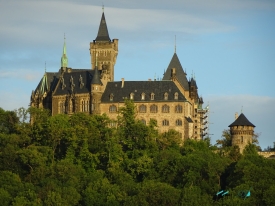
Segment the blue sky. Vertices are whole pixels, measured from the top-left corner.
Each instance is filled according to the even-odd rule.
[[[115,80],[119,81],[123,77],[127,80],[144,80],[162,77],[163,72],[167,67],[174,53],[174,39],[177,35],[177,53],[182,65],[186,69],[188,77],[195,75],[199,89],[199,94],[203,96],[205,102],[205,106],[209,103],[211,111],[210,116],[210,129],[212,144],[221,137],[222,131],[228,127],[234,120],[234,113],[242,111],[251,122],[256,126],[255,131],[260,134],[259,142],[263,149],[275,142],[275,83],[275,1],[241,0],[231,0],[227,1],[215,0],[175,0],[171,1],[161,0],[140,1],[126,0],[106,0],[105,5],[105,15],[109,31],[110,37],[119,39],[119,52],[115,72]],[[0,107],[9,110],[28,106],[31,92],[36,87],[44,72],[46,61],[46,69],[50,72],[58,71],[62,52],[64,32],[66,35],[67,52],[69,60],[69,66],[73,68],[90,68],[89,43],[96,38],[102,11],[102,1],[80,0],[76,1],[70,0],[16,0],[10,1],[0,0]]]

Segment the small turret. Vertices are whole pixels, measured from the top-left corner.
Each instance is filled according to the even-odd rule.
[[[255,126],[247,119],[243,113],[242,113],[236,118],[237,115],[235,113],[235,121],[231,124],[229,125],[232,138],[232,146],[239,146],[241,154],[247,145],[252,143],[252,139],[254,134],[254,128]]]

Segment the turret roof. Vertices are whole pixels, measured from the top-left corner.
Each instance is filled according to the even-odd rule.
[[[95,40],[96,41],[111,41],[110,36],[109,38],[108,30],[105,18],[104,12],[103,11],[102,16],[99,27],[98,34]]]
[[[237,119],[231,124],[227,127],[238,126],[251,126],[255,127],[245,116],[242,112]]]
[[[176,53],[174,53],[174,54],[165,73],[164,72],[163,80],[171,80],[171,73],[173,68],[177,69],[176,70],[176,76],[179,82],[183,87],[186,91],[189,91],[189,86],[188,81],[186,77],[186,74],[183,69],[180,62],[178,57]]]

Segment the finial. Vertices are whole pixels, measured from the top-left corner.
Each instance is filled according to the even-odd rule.
[[[193,71],[192,69],[192,73],[191,77],[193,78],[194,76]]]
[[[175,37],[175,42],[174,49],[175,51],[174,52],[176,53],[176,34]]]
[[[104,4],[102,4],[102,13],[104,13]]]
[[[46,60],[45,62],[45,74],[46,72]]]
[[[241,112],[242,114],[243,112],[243,107],[242,105]]]
[[[194,80],[196,80],[195,73],[194,74]]]

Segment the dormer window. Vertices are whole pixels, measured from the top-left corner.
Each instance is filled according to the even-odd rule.
[[[155,94],[153,93],[151,93],[151,100],[154,100]]]
[[[142,93],[141,96],[141,100],[145,100],[145,93]]]
[[[177,91],[174,95],[174,99],[177,100],[178,100],[178,93]]]
[[[168,92],[164,93],[164,100],[168,100],[168,93],[166,93]]]
[[[110,101],[113,101],[113,98],[114,96],[112,92],[110,95]]]
[[[134,98],[134,93],[131,93],[130,96],[130,100],[133,100]]]

